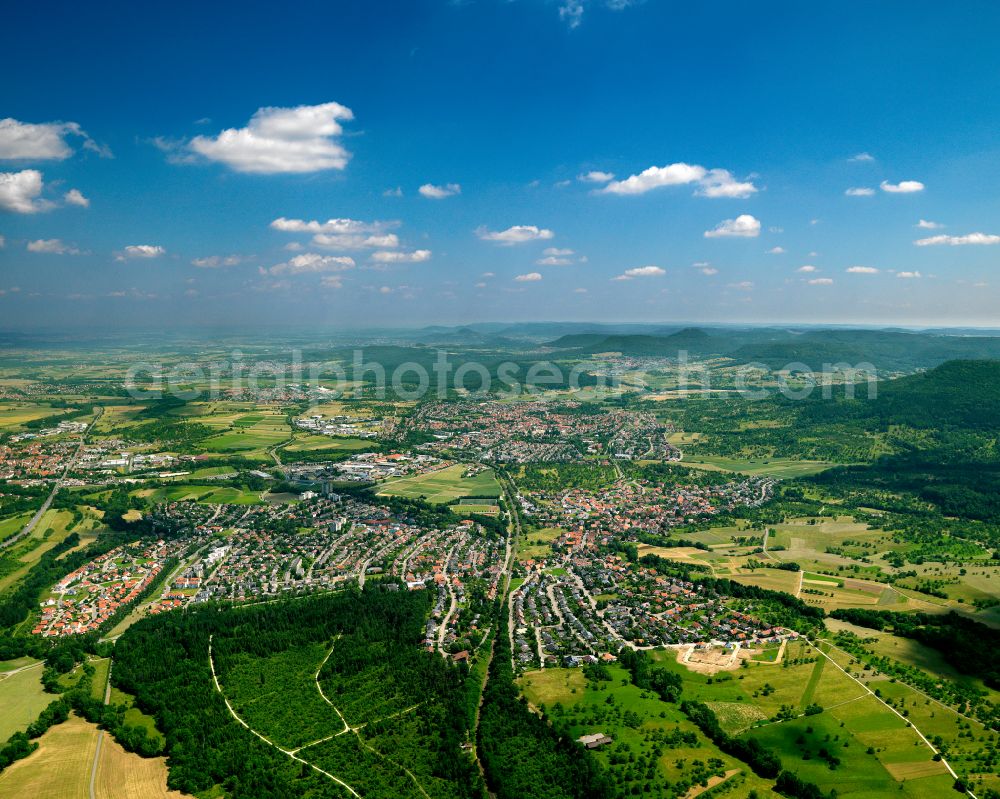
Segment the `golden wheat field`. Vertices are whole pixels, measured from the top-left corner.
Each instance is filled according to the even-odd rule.
[[[0,775],[0,797],[29,797],[33,799],[89,799],[89,788],[99,730],[96,726],[74,715],[67,721],[51,728],[38,740],[39,748],[28,757],[13,764]],[[143,758],[127,752],[106,733],[103,740],[94,785],[94,799],[185,799],[186,795],[175,791],[168,791],[166,785],[167,770],[165,758]]]

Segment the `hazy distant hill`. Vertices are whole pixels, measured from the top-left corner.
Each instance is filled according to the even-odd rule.
[[[524,343],[500,335],[477,331],[468,326],[457,329],[449,329],[437,330],[419,336],[416,341],[423,344],[441,346],[457,346],[495,348],[510,348],[523,347]]]
[[[687,328],[668,335],[651,335],[643,334],[623,335],[619,334],[609,335],[590,333],[564,336],[549,343],[548,346],[559,349],[577,349],[584,353],[617,352],[627,355],[638,355],[676,357],[681,349],[700,354],[708,354],[719,353],[728,349],[732,346],[726,337],[715,338],[699,328]]]
[[[667,335],[641,334],[606,334],[602,330],[565,335],[546,343],[549,347],[589,354],[604,352],[619,352],[628,355],[675,357],[682,349],[693,355],[730,357],[739,363],[763,363],[775,370],[797,363],[818,372],[827,364],[847,363],[852,365],[871,364],[881,371],[908,371],[936,366],[950,360],[1000,358],[1000,336],[953,335],[936,332],[911,332],[892,330],[819,329],[807,330],[765,328],[737,329],[723,328],[686,328]]]
[[[777,340],[750,342],[733,351],[730,356],[741,362],[760,362],[777,369],[792,363],[803,363],[815,370],[821,370],[824,364],[847,363],[854,365],[871,362],[877,369],[905,371],[936,366],[949,360],[966,359],[1000,358],[1000,337],[979,336],[975,337],[875,330],[819,330],[800,333],[790,333]]]

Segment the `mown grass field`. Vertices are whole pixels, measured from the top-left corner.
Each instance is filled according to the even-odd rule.
[[[261,504],[261,499],[257,493],[243,489],[226,486],[217,487],[213,486],[182,484],[172,484],[154,489],[141,489],[132,493],[137,496],[144,498],[151,502],[170,502],[193,501],[205,504],[240,504],[244,505]]]
[[[366,439],[349,437],[334,437],[322,435],[315,435],[296,433],[294,442],[282,447],[282,451],[292,453],[298,452],[331,451],[359,451],[374,448],[375,442]]]
[[[463,477],[469,467],[463,464],[458,464],[423,474],[386,481],[379,486],[378,494],[414,498],[424,498],[428,501],[436,503],[447,503],[464,496],[500,496],[500,487],[495,478],[492,470],[487,469],[471,477]]]
[[[829,462],[774,458],[765,460],[737,459],[724,456],[704,455],[685,455],[682,465],[688,467],[716,471],[737,472],[755,476],[762,475],[780,478],[792,478],[808,476],[825,470],[837,464]]]
[[[24,730],[50,702],[55,701],[56,697],[43,691],[41,680],[43,668],[39,660],[37,664],[8,676],[0,676],[0,742],[5,742],[13,733]]]

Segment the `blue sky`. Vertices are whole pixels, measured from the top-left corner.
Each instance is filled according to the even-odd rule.
[[[414,0],[366,3],[208,4],[21,4],[7,12],[0,110],[0,328],[46,325],[318,324],[338,327],[543,319],[565,320],[996,325],[1000,261],[1000,48],[996,44],[1000,7],[995,2],[843,2],[835,4],[594,0]]]

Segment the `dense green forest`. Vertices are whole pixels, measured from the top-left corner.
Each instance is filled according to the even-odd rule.
[[[458,747],[466,734],[462,672],[438,656],[417,649],[429,598],[426,593],[373,589],[368,591],[266,603],[250,607],[205,606],[186,613],[144,619],[129,629],[115,647],[114,683],[135,697],[136,706],[153,716],[166,739],[170,787],[193,794],[221,784],[231,799],[344,796],[342,788],[308,764],[352,769],[349,782],[362,779],[366,796],[396,796],[408,784],[398,759],[420,777],[427,776],[438,797],[474,797],[481,793],[475,769]],[[254,696],[269,693],[271,680],[283,681],[272,699],[244,712],[274,740],[279,740],[296,721],[309,717],[319,703],[312,676],[322,661],[303,665],[298,671],[275,668],[274,658],[286,665],[302,659],[309,649],[333,647],[320,679],[347,669],[356,675],[376,666],[368,675],[369,683],[387,678],[409,697],[419,694],[430,713],[416,713],[417,725],[434,732],[415,737],[408,752],[393,752],[393,763],[379,749],[394,738],[386,724],[343,737],[343,741],[300,752],[300,763],[256,737],[231,716],[222,694],[214,688],[209,652],[210,641],[219,681],[236,706],[249,705]],[[342,728],[332,707],[318,722],[317,729]],[[309,705],[297,706],[309,692]],[[369,769],[357,770],[367,757]]]

